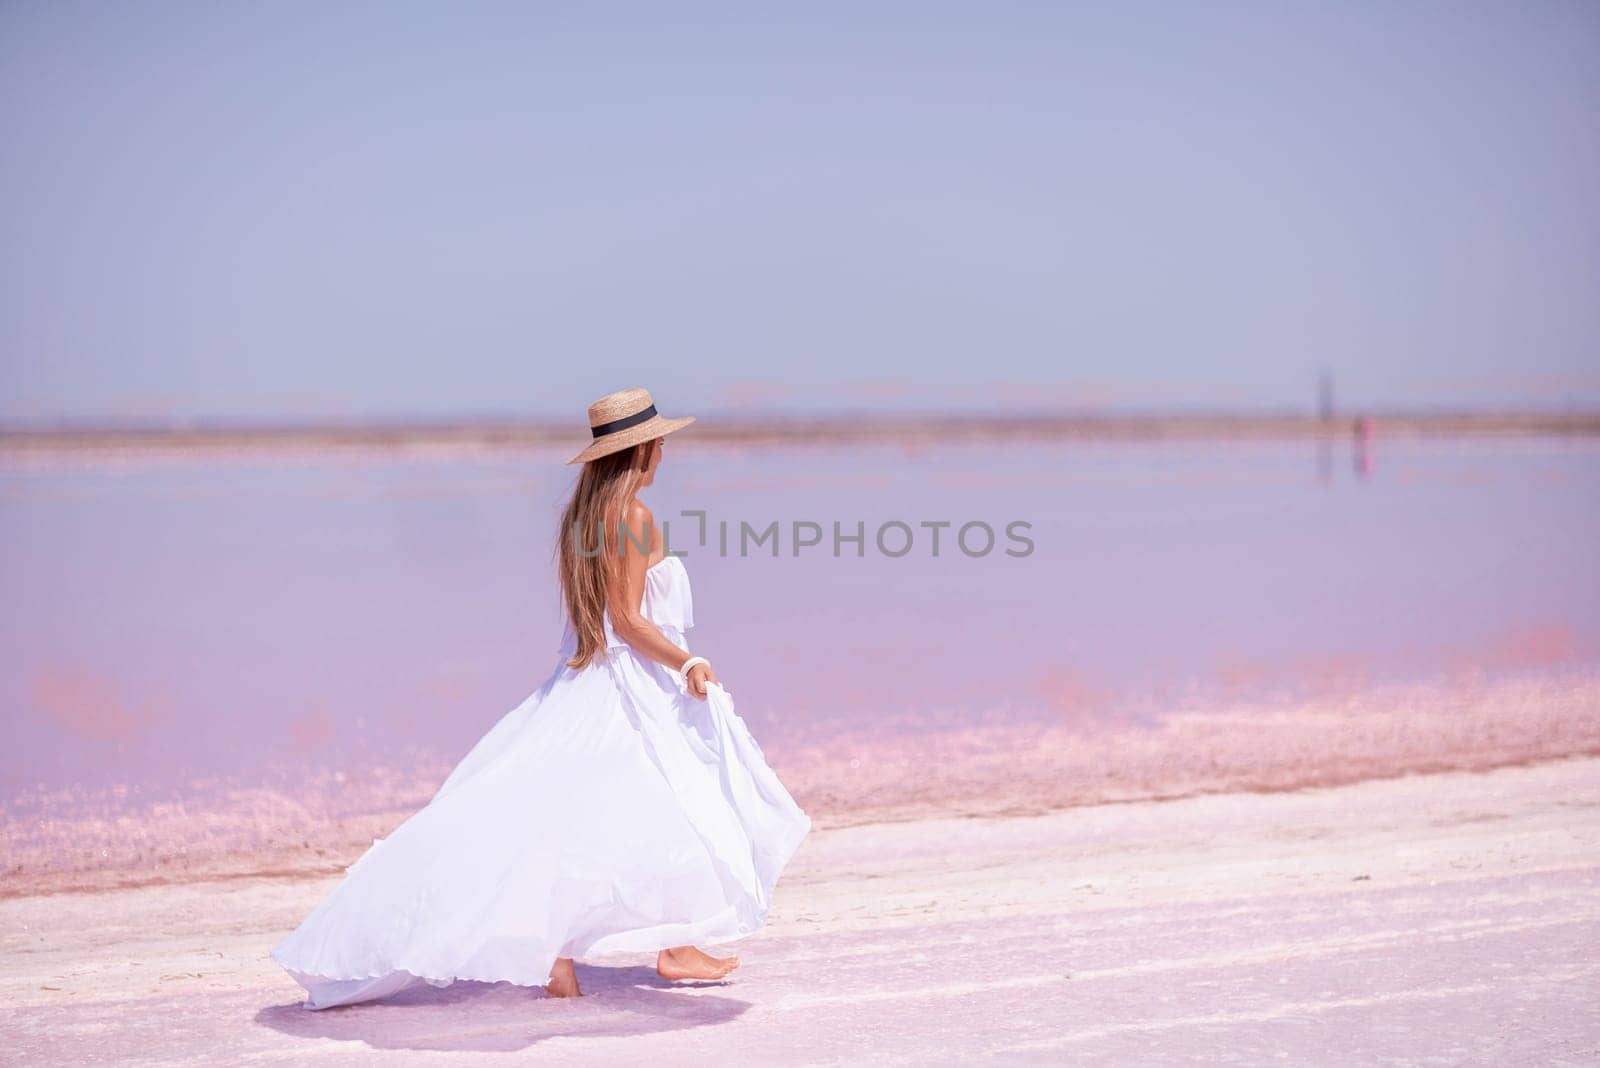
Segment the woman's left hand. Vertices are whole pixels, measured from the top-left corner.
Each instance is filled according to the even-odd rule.
[[[700,699],[707,699],[707,683],[721,683],[708,663],[695,664],[686,677],[686,686],[690,694]]]

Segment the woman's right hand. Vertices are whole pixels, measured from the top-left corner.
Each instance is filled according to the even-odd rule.
[[[707,697],[706,683],[721,683],[709,665],[705,663],[700,663],[691,668],[686,678],[686,688],[691,695],[703,700]]]

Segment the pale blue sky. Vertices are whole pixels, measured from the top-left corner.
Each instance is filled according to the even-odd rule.
[[[1600,11],[1596,2],[1079,4],[73,3],[12,1],[0,6],[0,412],[6,421],[171,417],[567,415],[613,387],[647,385],[668,410],[929,408],[991,411],[1021,405],[1311,407],[1318,367],[1333,368],[1341,401],[1354,405],[1600,403]]]

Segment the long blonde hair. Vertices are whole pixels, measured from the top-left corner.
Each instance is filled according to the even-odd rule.
[[[622,583],[622,523],[642,484],[656,441],[652,440],[585,462],[564,511],[558,536],[559,577],[563,603],[577,641],[576,653],[566,664],[576,669],[585,668],[606,646],[603,618],[614,584]]]

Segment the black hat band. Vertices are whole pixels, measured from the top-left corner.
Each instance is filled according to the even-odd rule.
[[[638,412],[591,428],[593,437],[597,439],[641,424],[656,416],[657,412],[656,407],[652,404]]]

